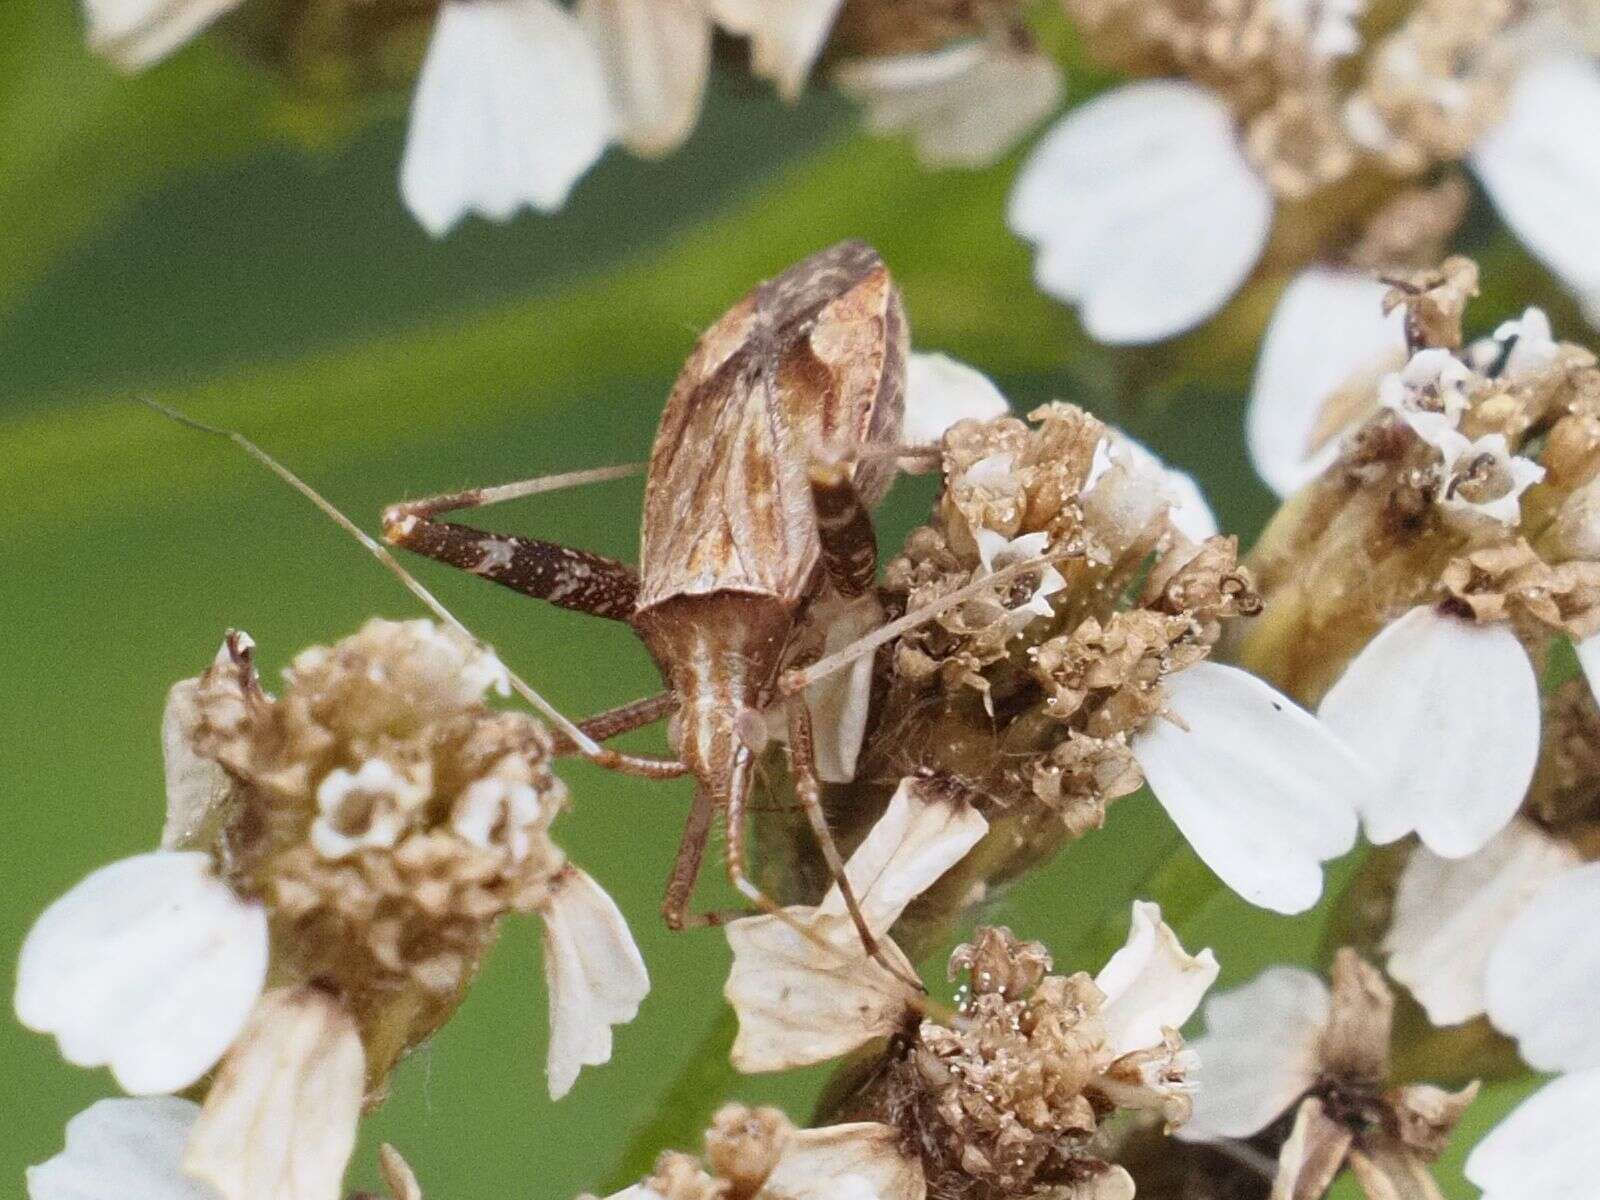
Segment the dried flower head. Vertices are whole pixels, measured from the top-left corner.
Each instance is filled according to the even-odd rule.
[[[1133,1195],[1128,1175],[1096,1153],[1102,1123],[1117,1109],[1157,1113],[1170,1127],[1187,1120],[1191,1103],[1189,1074],[1195,1064],[1177,1032],[1215,978],[1217,966],[1209,951],[1187,956],[1153,904],[1136,904],[1129,941],[1096,977],[1049,975],[1050,956],[1041,944],[1020,942],[1003,928],[979,929],[974,942],[958,947],[950,959],[951,978],[966,977],[955,1022],[922,1021],[890,1045],[869,1084],[849,1102],[846,1115],[887,1124],[920,1157],[930,1197],[999,1200],[1043,1194],[1127,1199]]]
[[[66,1058],[82,1065],[110,1065],[122,1086],[136,1095],[179,1091],[217,1068],[186,1138],[182,1169],[209,1182],[225,1200],[275,1200],[294,1179],[296,1200],[334,1200],[363,1106],[378,1102],[395,1062],[450,1017],[505,914],[536,911],[545,918],[552,1015],[550,1082],[556,1096],[569,1088],[580,1066],[610,1057],[610,1024],[631,1019],[649,983],[624,922],[609,898],[555,848],[547,832],[567,793],[549,770],[550,740],[536,720],[487,708],[482,698],[504,675],[499,664],[464,638],[422,622],[373,621],[347,640],[297,656],[276,699],[260,688],[249,638],[231,633],[208,671],[173,688],[163,725],[170,798],[162,848],[97,870],[40,916],[23,949],[15,1004],[25,1025],[56,1035]],[[286,1123],[305,1132],[295,1139],[258,1138],[258,1127]]]
[[[1038,567],[952,606],[893,643],[892,673],[858,772],[869,783],[918,770],[961,782],[998,829],[991,842],[1014,850],[966,885],[978,888],[1101,826],[1108,803],[1147,782],[1208,863],[1247,899],[1283,911],[1299,911],[1320,892],[1320,862],[1347,850],[1354,830],[1351,762],[1341,746],[1304,713],[1245,673],[1205,662],[1230,620],[1258,611],[1259,599],[1192,481],[1076,407],[1058,403],[1036,410],[1029,423],[1009,417],[957,423],[943,439],[943,490],[930,523],[914,531],[885,574],[891,609],[912,611],[970,589],[1001,568],[1037,561]]]

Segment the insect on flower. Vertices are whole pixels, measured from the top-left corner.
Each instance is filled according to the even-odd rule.
[[[797,795],[868,952],[899,976],[903,970],[884,959],[851,889],[822,811],[817,737],[804,688],[856,660],[899,631],[969,597],[967,588],[885,626],[875,598],[876,542],[869,510],[886,493],[901,458],[929,457],[931,447],[901,446],[909,334],[900,296],[875,250],[849,241],[812,256],[748,293],[701,337],[670,394],[647,469],[639,571],[599,554],[535,539],[491,533],[436,518],[447,513],[635,473],[635,467],[609,467],[482,488],[391,506],[382,518],[386,541],[557,605],[630,624],[657,661],[669,690],[573,724],[512,674],[513,687],[547,716],[577,754],[608,769],[659,780],[691,774],[698,785],[662,905],[671,929],[722,924],[741,913],[688,911],[715,817],[726,821],[726,870],[734,889],[763,912],[787,916],[748,876],[742,829],[756,760],[766,745],[768,712],[784,718]],[[313,501],[367,546],[445,621],[460,624],[374,540],[241,435],[225,434]],[[675,759],[618,752],[598,742],[676,714]],[[849,778],[855,751],[833,746],[830,777]],[[976,587],[991,588],[1043,563],[1028,560],[991,575]],[[827,623],[855,638],[842,648],[818,635]],[[862,689],[871,679],[858,670],[850,682]]]

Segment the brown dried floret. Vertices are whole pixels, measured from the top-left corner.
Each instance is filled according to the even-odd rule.
[[[1470,552],[1451,561],[1441,576],[1441,586],[1447,595],[1471,612],[1476,621],[1512,621],[1543,641],[1544,637],[1559,632],[1580,640],[1600,630],[1600,562],[1571,561],[1552,566],[1545,562],[1522,537],[1512,541]]]
[[[1463,345],[1462,321],[1468,302],[1479,293],[1478,270],[1475,262],[1462,256],[1451,256],[1438,267],[1400,273],[1388,277],[1386,281],[1391,285],[1383,305],[1385,313],[1404,307],[1408,344],[1413,348],[1433,347],[1455,350]]]

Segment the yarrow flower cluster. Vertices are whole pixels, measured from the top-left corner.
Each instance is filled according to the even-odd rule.
[[[729,1066],[748,1075],[840,1062],[808,1129],[772,1109],[720,1108],[697,1156],[669,1150],[616,1200],[1149,1200],[1318,1200],[1347,1175],[1373,1200],[1442,1198],[1433,1171],[1494,1055],[1433,1055],[1417,1070],[1417,1042],[1473,1021],[1477,1037],[1554,1076],[1470,1151],[1466,1171],[1490,1200],[1587,1197],[1599,1165],[1582,1116],[1600,1100],[1599,950],[1589,934],[1600,913],[1600,532],[1600,366],[1534,309],[1474,342],[1462,330],[1477,268],[1455,259],[1386,277],[1375,320],[1397,342],[1380,365],[1342,346],[1307,362],[1316,384],[1261,391],[1264,474],[1307,475],[1243,562],[1192,480],[1081,408],[1058,400],[1019,419],[981,372],[938,354],[908,357],[903,455],[939,470],[933,508],[862,597],[828,597],[798,614],[797,657],[812,665],[869,635],[856,659],[792,685],[813,707],[786,748],[752,707],[734,732],[774,803],[749,806],[773,896],[750,915],[719,914],[733,959],[721,994],[739,1022]],[[21,949],[15,1010],[77,1066],[106,1066],[128,1097],[101,1100],[69,1121],[62,1152],[28,1172],[29,1200],[338,1200],[362,1115],[381,1103],[395,1068],[457,1012],[505,919],[534,914],[543,928],[552,1099],[612,1054],[612,1030],[638,1013],[650,980],[621,911],[551,838],[569,794],[550,766],[565,751],[533,717],[487,703],[515,681],[492,653],[453,627],[374,620],[345,640],[296,655],[276,696],[259,681],[249,638],[231,632],[206,671],[171,688],[162,724],[168,809],[159,848],[98,869],[44,911]],[[1305,913],[1323,897],[1324,867],[1366,837],[1376,845],[1345,897],[1329,977],[1283,964],[1206,1003],[1223,965],[1179,938],[1191,899],[1135,899],[1121,948],[1071,960],[986,918],[1000,890],[1071,843],[1108,848],[1107,806],[1146,786],[1222,891],[1275,913]],[[391,1147],[380,1163],[392,1200],[421,1200],[418,1178]],[[1563,640],[1584,676],[1540,692]],[[938,950],[954,995],[922,985],[917,964]],[[1199,63],[1219,49],[1151,26]],[[820,783],[794,770],[804,740],[816,744]],[[632,767],[673,775],[683,764],[637,756]],[[1205,1034],[1182,1033],[1204,1003]]]
[[[1464,210],[1459,186],[1432,178],[1466,165],[1485,189],[1505,222],[1583,304],[1600,292],[1593,140],[1584,133],[1600,118],[1600,66],[1576,43],[1595,17],[1551,4],[1469,0],[1421,0],[1381,15],[1382,36],[1373,36],[1363,0],[1323,3],[1277,0],[1189,3],[1164,0],[1064,0],[1093,50],[1117,68],[1150,78],[1122,85],[1069,112],[1036,146],[1010,198],[1009,224],[1036,247],[1035,281],[1044,292],[1077,306],[1089,335],[1109,343],[1146,343],[1186,331],[1220,310],[1265,258],[1290,269],[1329,254],[1363,267],[1418,266],[1451,235]],[[1302,285],[1322,292],[1347,288],[1350,276],[1317,266]]]
[[[209,670],[171,690],[163,730],[168,776],[168,815],[160,849],[98,869],[49,908],[30,932],[19,963],[16,1006],[23,1024],[54,1035],[69,1062],[108,1067],[126,1092],[160,1099],[102,1103],[79,1118],[85,1143],[104,1143],[107,1128],[149,1128],[163,1152],[150,1168],[178,1180],[178,1165],[226,1199],[336,1196],[362,1109],[378,1103],[397,1060],[437,1029],[458,1006],[503,917],[524,912],[543,916],[551,1003],[550,1090],[559,1097],[583,1066],[610,1057],[610,1024],[631,1020],[648,988],[646,971],[619,911],[592,879],[565,859],[548,834],[567,792],[549,770],[550,738],[532,717],[487,709],[481,698],[504,677],[498,662],[463,639],[422,622],[371,622],[351,638],[297,656],[279,698],[261,690],[248,637],[231,633]],[[35,1200],[67,1195],[70,1165],[46,1164],[33,1177]],[[203,1106],[170,1095],[203,1084]],[[148,1197],[189,1194],[177,1183]]]
[[[949,610],[895,642],[888,693],[877,716],[881,754],[866,756],[860,775],[870,782],[914,766],[962,781],[983,797],[984,810],[1031,861],[1103,824],[1107,804],[1146,782],[1207,864],[1250,902],[1287,913],[1314,905],[1321,889],[1321,862],[1345,854],[1355,839],[1355,768],[1344,747],[1310,716],[1253,675],[1207,660],[1227,624],[1258,609],[1259,598],[1191,479],[1167,469],[1144,448],[1075,407],[1057,403],[1032,413],[1029,423],[1010,417],[957,423],[943,439],[943,488],[932,523],[915,530],[885,572],[892,611],[921,609],[1011,563],[1044,557],[1050,565]]]

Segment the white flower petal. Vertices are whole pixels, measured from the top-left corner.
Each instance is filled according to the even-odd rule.
[[[1202,662],[1166,678],[1167,708],[1189,728],[1159,717],[1134,737],[1131,748],[1155,795],[1204,862],[1232,889],[1251,903],[1283,913],[1298,913],[1315,904],[1323,889],[1320,863],[1348,852],[1357,834],[1356,802],[1364,774],[1346,748],[1314,718],[1260,680],[1237,668]]]
[[[214,874],[208,854],[160,851],[125,859],[95,871],[49,907],[31,929],[20,955],[15,1002],[18,1019],[32,1030],[55,1034],[64,1058],[78,1066],[109,1066],[120,1086],[134,1095],[167,1092],[187,1087],[212,1066],[238,1034],[264,985],[268,953],[267,920],[262,906],[242,900]]]
[[[596,50],[575,16],[550,0],[448,0],[441,9],[416,86],[401,173],[401,192],[409,209],[431,234],[442,235],[469,211],[497,220],[509,219],[524,204],[548,213],[561,207],[578,178],[601,156],[612,134],[613,119],[604,75]]]
[[[1600,917],[1600,862],[1566,871],[1544,885],[1505,929],[1490,955],[1485,978],[1486,1008],[1493,1025],[1518,1040],[1522,1058],[1539,1070],[1577,1070],[1600,1066],[1600,1007],[1595,1004],[1596,985],[1600,980],[1600,941],[1593,934]]]
[[[844,1200],[848,1197],[861,1197],[865,1200],[924,1200],[925,1184],[920,1161],[903,1154],[901,1134],[890,1126],[866,1121],[798,1131],[787,1140],[778,1162],[754,1200]]]
[[[1416,847],[1400,876],[1390,926],[1383,940],[1388,973],[1412,992],[1435,1026],[1455,1025],[1484,1012],[1484,979],[1487,960],[1500,935],[1544,883],[1580,862],[1574,850],[1519,817],[1477,852],[1462,859],[1441,859],[1423,846]]]
[[[64,1151],[25,1172],[29,1200],[217,1200],[217,1192],[202,1182],[184,1175],[180,1167],[184,1147],[200,1109],[195,1103],[172,1096],[100,1100],[68,1121]]]
[[[875,134],[910,134],[922,165],[933,168],[946,166],[980,168],[993,163],[1057,106],[1062,90],[1061,72],[1052,59],[1035,51],[1014,47],[1002,38],[987,38],[952,45],[932,52],[856,60],[841,65],[833,74],[840,88],[866,106],[866,124]]]
[[[1298,274],[1281,296],[1264,337],[1251,392],[1247,424],[1249,451],[1257,473],[1281,497],[1287,497],[1317,475],[1337,454],[1340,439],[1322,425],[1325,404],[1341,388],[1401,367],[1406,353],[1402,311],[1384,315],[1381,304],[1388,287],[1371,276],[1351,270],[1314,266]]]
[[[1331,995],[1320,977],[1295,967],[1269,967],[1248,984],[1210,998],[1205,1005],[1206,1034],[1188,1041],[1199,1060],[1193,1118],[1176,1133],[1181,1139],[1196,1140],[1251,1137],[1289,1108],[1315,1081],[1319,1068],[1320,1041],[1331,1013]]]
[[[812,718],[814,738],[814,764],[819,778],[826,783],[845,783],[853,779],[870,712],[874,662],[873,655],[864,655],[848,667],[810,685],[804,695]],[[826,630],[822,651],[825,655],[842,648],[877,628],[885,618],[875,593],[870,590],[865,596],[846,601],[831,594],[812,607],[815,618]]]
[[[1322,702],[1318,715],[1355,752],[1374,784],[1361,798],[1367,834],[1376,844],[1388,843],[1414,830],[1434,853],[1455,859],[1477,851],[1508,823],[1523,799],[1536,764],[1539,736],[1538,683],[1526,654],[1508,624],[1479,624],[1420,605],[1386,627],[1356,656]]]
[[[90,49],[108,59],[124,71],[134,71],[153,64],[194,37],[213,21],[238,5],[241,0],[85,0],[85,12],[88,24],[87,41]]]
[[[546,1071],[551,1099],[559,1099],[569,1091],[583,1066],[607,1063],[612,1053],[611,1026],[632,1021],[650,986],[646,968],[624,918],[614,901],[588,874],[569,864],[554,885],[543,914],[545,975],[549,993],[550,1029]]]
[[[333,996],[309,986],[267,992],[212,1083],[185,1152],[183,1167],[188,1174],[211,1183],[225,1200],[339,1200],[344,1171],[354,1147],[365,1082],[365,1057],[356,1023]]]
[[[1173,930],[1162,921],[1159,905],[1142,901],[1134,903],[1130,931],[1126,944],[1114,954],[1094,980],[1107,999],[1100,1015],[1107,1029],[1108,1048],[1114,1057],[1161,1044],[1165,1028],[1177,1030],[1189,1019],[1219,972],[1215,957],[1208,948],[1193,956],[1186,953]]]
[[[1600,1140],[1594,1136],[1592,1114],[1600,1109],[1600,1071],[1588,1071],[1561,1077],[1547,1084],[1517,1107],[1475,1147],[1466,1161],[1466,1177],[1484,1192],[1481,1200],[1593,1200],[1600,1171]]]
[[[815,60],[821,52],[843,0],[707,0],[715,19],[730,32],[750,38],[751,71],[758,76],[772,80],[785,101],[797,100]]]
[[[1042,139],[1023,168],[1011,197],[1008,218],[1013,231],[1037,244],[1036,282],[1043,292],[1080,306],[1084,328],[1098,340],[1111,343],[1147,343],[1185,331],[1215,313],[1248,277],[1266,244],[1275,208],[1271,191],[1244,156],[1229,107],[1209,90],[1185,81],[1159,80],[1126,85],[1074,109]]]
[[[1202,542],[1220,531],[1215,515],[1196,481],[1189,474],[1169,466],[1145,446],[1119,429],[1108,428],[1105,441],[1107,465],[1096,476],[1093,470],[1084,490],[1090,490],[1119,466],[1128,472],[1131,483],[1141,490],[1151,493],[1168,505],[1168,518],[1174,529],[1193,542]]]
[[[905,412],[901,436],[906,445],[936,445],[949,428],[962,419],[988,420],[1007,414],[1010,408],[1004,396],[988,377],[971,366],[942,354],[912,352],[907,365]]]
[[[1470,162],[1502,216],[1533,253],[1582,301],[1600,294],[1600,140],[1593,135],[1600,122],[1600,68],[1592,59],[1568,53],[1558,53],[1542,58],[1523,70],[1512,86],[1506,117],[1483,137],[1474,150]]]
[[[898,1029],[906,1019],[914,997],[907,985],[867,955],[851,918],[798,905],[785,910],[791,921],[810,936],[771,914],[732,921],[726,929],[734,960],[723,994],[739,1018],[739,1031],[730,1056],[737,1070],[748,1073],[776,1071],[826,1061]],[[877,940],[885,956],[907,975],[915,974],[903,955],[885,935]]]
[[[958,863],[989,829],[986,821],[973,805],[948,796],[922,780],[910,777],[902,780],[886,810],[846,863],[845,871],[867,923],[875,933],[887,932],[908,904]],[[837,884],[825,895],[818,912],[835,917],[848,912]]]
[[[577,10],[594,42],[607,75],[619,139],[634,153],[650,157],[666,154],[681,144],[693,129],[701,110],[709,69],[712,25],[700,0],[581,0]]]

